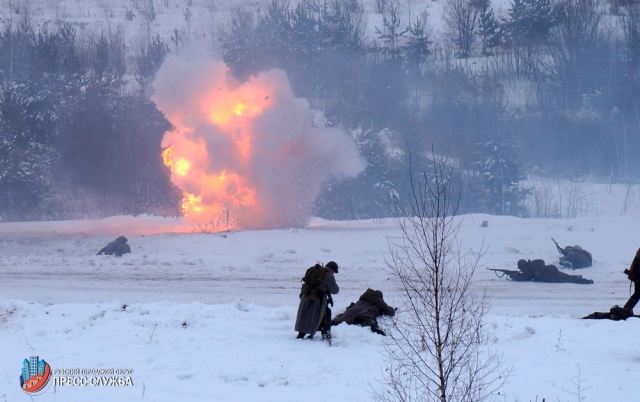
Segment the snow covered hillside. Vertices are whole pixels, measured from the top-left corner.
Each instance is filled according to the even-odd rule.
[[[267,8],[271,0],[84,0],[31,0],[26,3],[34,21],[39,24],[52,24],[60,20],[70,22],[87,32],[120,28],[125,31],[129,40],[134,40],[137,36],[144,35],[150,30],[154,35],[158,34],[169,42],[177,29],[186,39],[213,45],[219,27],[229,21],[230,14],[234,9],[241,8],[258,14]],[[398,5],[400,14],[405,25],[419,16],[427,16],[430,24],[436,33],[442,29],[442,0],[400,0],[392,3]],[[367,17],[367,31],[371,38],[376,37],[375,26],[382,27],[382,16],[377,10],[375,1],[363,1]],[[490,3],[499,15],[503,14],[509,8],[510,0],[494,0]],[[20,0],[5,0],[1,3],[5,10],[2,17],[6,19],[6,11],[9,7],[21,4]],[[290,4],[295,5],[300,1],[292,0]],[[388,1],[383,3],[392,4]]]
[[[342,310],[368,287],[382,290],[390,305],[397,305],[398,293],[384,268],[388,237],[399,233],[391,221],[332,222],[315,219],[307,229],[200,233],[186,221],[142,216],[89,221],[0,224],[0,351],[4,363],[0,367],[0,401],[29,400],[18,384],[22,360],[36,354],[54,368],[132,368],[133,387],[51,387],[37,400],[153,400],[290,401],[304,398],[311,401],[368,401],[384,370],[383,347],[389,340],[361,327],[335,326],[333,348],[319,340],[296,340],[293,329],[303,269],[316,262],[338,261],[341,267],[337,280],[342,290],[335,297],[334,315]],[[493,301],[486,321],[495,337],[491,347],[503,354],[503,365],[514,368],[498,401],[635,401],[635,370],[640,354],[637,338],[640,319],[623,322],[580,320],[582,316],[627,301],[629,285],[621,270],[626,269],[639,245],[634,235],[638,219],[621,216],[601,216],[559,220],[463,215],[460,236],[464,249],[487,247],[474,281],[475,291],[486,289]],[[559,257],[550,237],[554,237],[561,245],[578,244],[593,253],[594,266],[577,272],[595,281],[594,285],[518,283],[497,277],[485,267],[515,269],[516,260],[539,258],[556,265]],[[96,256],[96,252],[117,235],[127,235],[133,252],[122,257]]]

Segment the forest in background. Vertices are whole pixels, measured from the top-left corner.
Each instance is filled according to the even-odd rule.
[[[505,12],[497,15],[489,0],[442,0],[441,30],[436,34],[426,14],[407,16],[400,2],[377,0],[366,5],[361,0],[275,0],[261,10],[243,7],[232,10],[227,22],[210,28],[216,38],[210,52],[220,55],[240,80],[271,67],[286,70],[296,95],[308,99],[313,108],[323,111],[329,124],[349,130],[370,166],[356,179],[327,183],[316,203],[316,216],[334,219],[357,219],[389,216],[394,197],[402,200],[408,189],[410,165],[415,172],[428,171],[431,157],[443,158],[453,169],[453,181],[462,198],[459,213],[474,212],[528,216],[523,202],[530,190],[523,179],[530,175],[576,179],[587,176],[610,182],[635,183],[640,176],[640,162],[632,156],[640,149],[640,114],[638,108],[640,57],[640,4],[631,0],[511,0]],[[162,135],[172,126],[149,99],[153,75],[169,52],[179,52],[194,39],[178,28],[168,41],[150,29],[130,44],[115,21],[104,31],[79,31],[75,25],[61,19],[52,24],[33,24],[27,2],[10,1],[4,10],[0,40],[0,219],[4,221],[83,218],[123,214],[178,214],[181,194],[169,181],[169,173],[160,156]],[[162,1],[140,0],[122,17],[152,20]],[[366,6],[383,16],[380,26],[367,27]]]

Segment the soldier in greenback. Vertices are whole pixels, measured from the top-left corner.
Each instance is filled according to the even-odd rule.
[[[332,260],[324,266],[318,264],[308,269],[303,279],[303,283],[300,294],[300,299],[295,326],[295,329],[298,333],[297,338],[304,338],[307,333],[310,339],[315,335],[324,319],[328,309],[327,305],[332,295],[339,293],[339,287],[336,282],[334,275],[338,273],[338,264]],[[323,328],[323,332],[328,332],[330,328],[330,317],[327,317],[327,322]],[[333,305],[332,299],[330,302]]]

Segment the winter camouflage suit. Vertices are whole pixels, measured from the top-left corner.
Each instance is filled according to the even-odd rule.
[[[334,271],[330,268],[328,262],[327,266],[323,267],[324,272],[324,276],[322,280],[317,286],[313,287],[303,284],[300,294],[300,301],[295,325],[295,329],[299,334],[310,334],[310,338],[314,336],[322,321],[327,307],[328,294],[337,294],[339,291],[339,287],[336,282],[334,275]],[[336,273],[337,271],[337,263],[336,265]]]

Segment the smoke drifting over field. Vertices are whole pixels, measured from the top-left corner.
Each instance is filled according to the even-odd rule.
[[[320,120],[305,99],[295,97],[285,72],[274,69],[252,76],[245,82],[237,82],[228,73],[228,68],[223,62],[211,59],[187,59],[171,54],[160,68],[153,84],[154,92],[153,100],[174,126],[174,130],[165,134],[162,145],[167,148],[163,154],[165,164],[172,169],[172,182],[184,192],[183,213],[195,222],[240,229],[294,227],[304,225],[311,215],[313,204],[326,180],[332,177],[355,177],[364,170],[366,163],[361,157],[354,142],[345,131],[313,123]]]

